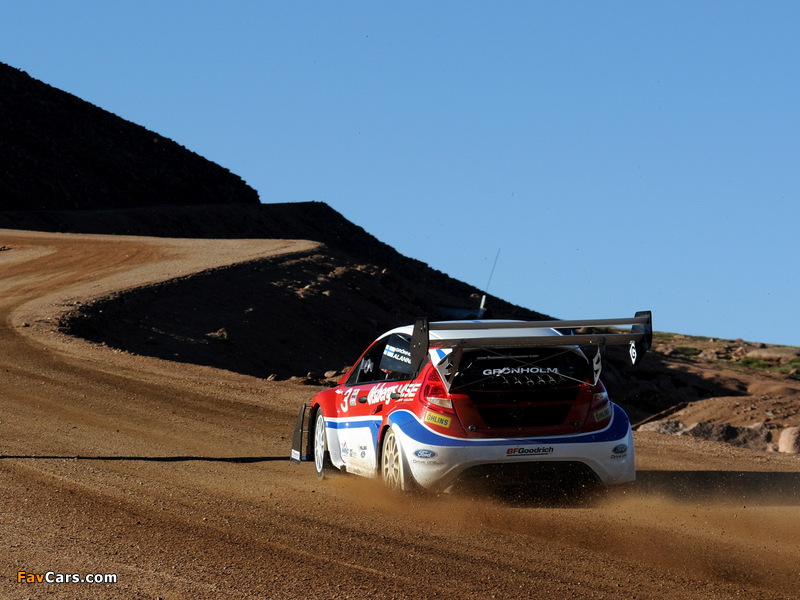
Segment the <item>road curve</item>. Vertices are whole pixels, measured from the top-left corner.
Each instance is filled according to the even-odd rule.
[[[796,457],[752,452],[712,443],[641,433],[636,435],[641,479],[632,487],[586,504],[513,502],[484,496],[399,497],[385,493],[378,483],[348,476],[318,483],[309,465],[293,466],[286,460],[296,408],[313,394],[315,388],[286,382],[270,382],[220,370],[136,356],[62,336],[54,330],[57,315],[76,303],[113,292],[242,261],[309,250],[311,242],[279,240],[189,240],[35,233],[1,230],[0,247],[0,598],[194,598],[435,598],[760,599],[799,598],[797,553],[800,536],[800,467]],[[28,583],[46,574],[115,574],[117,583]]]

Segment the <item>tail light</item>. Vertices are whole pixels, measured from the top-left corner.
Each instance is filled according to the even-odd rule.
[[[609,397],[607,392],[603,389],[599,391],[596,389],[593,394],[592,399],[591,409],[594,410],[600,408],[609,403]]]
[[[595,387],[592,394],[592,399],[584,430],[589,431],[596,429],[600,429],[606,426],[612,414],[611,406],[608,394],[602,383],[599,382]]]
[[[438,373],[435,369],[430,369],[426,375],[420,390],[419,397],[422,403],[430,406],[434,406],[438,409],[445,409],[449,411],[453,411],[453,404],[452,399]]]

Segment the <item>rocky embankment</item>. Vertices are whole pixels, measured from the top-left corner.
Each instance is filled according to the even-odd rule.
[[[680,401],[662,411],[642,420],[637,426],[638,430],[724,442],[736,446],[764,451],[792,453],[800,453],[800,348],[768,345],[737,340],[719,340],[681,336],[657,339],[654,351],[672,362],[677,377],[696,375],[700,380],[720,384],[714,393]]]

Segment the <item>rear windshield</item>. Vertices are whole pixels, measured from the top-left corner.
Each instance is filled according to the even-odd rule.
[[[488,350],[465,351],[460,364],[460,368],[453,382],[452,391],[463,389],[487,390],[532,388],[539,387],[564,387],[578,385],[593,378],[591,366],[584,356],[572,349],[556,348],[532,348],[528,349]]]

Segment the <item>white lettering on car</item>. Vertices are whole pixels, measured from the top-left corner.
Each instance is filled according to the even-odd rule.
[[[399,361],[411,365],[411,356],[410,351],[387,344],[384,350],[383,354],[389,357]]]
[[[554,447],[550,446],[540,446],[536,447],[518,447],[508,448],[506,452],[506,456],[516,456],[539,455],[543,455],[552,454],[554,451]]]
[[[368,405],[374,405],[382,402],[388,404],[392,399],[398,402],[402,402],[412,400],[422,384],[420,383],[392,384],[382,384],[375,385],[370,391],[367,398]],[[393,398],[393,394],[398,395]]]
[[[483,375],[488,376],[494,376],[516,374],[545,374],[547,373],[558,374],[559,372],[558,368],[552,367],[543,368],[539,367],[504,367],[506,368],[486,369],[483,371]]]
[[[354,400],[358,398],[359,388],[350,388],[344,392],[343,400],[339,406],[340,412],[348,412],[350,404],[351,397]]]

